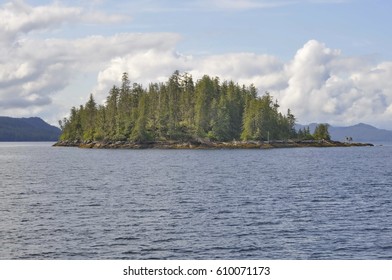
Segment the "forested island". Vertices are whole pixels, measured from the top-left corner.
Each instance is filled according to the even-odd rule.
[[[194,82],[191,75],[175,71],[165,83],[150,83],[147,89],[136,83],[131,84],[127,73],[123,73],[121,85],[112,87],[107,97],[104,105],[98,105],[91,94],[86,104],[71,109],[69,118],[65,118],[59,122],[62,132],[59,140],[54,146],[74,146],[92,148],[252,148],[311,146],[347,146],[347,143],[330,141],[327,124],[320,124],[312,135],[308,129],[295,130],[295,117],[289,109],[286,114],[279,113],[279,103],[267,92],[260,97],[254,85],[245,86],[231,81],[222,81],[217,77],[213,78],[207,75]]]

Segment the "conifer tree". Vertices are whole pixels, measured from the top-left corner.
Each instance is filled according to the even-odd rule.
[[[195,126],[196,134],[202,137],[206,136],[209,130],[210,126],[209,127],[210,121],[210,109],[213,92],[214,88],[212,80],[209,76],[206,75],[197,83],[196,88],[195,97],[196,101],[195,106]]]
[[[91,93],[89,99],[87,102],[84,107],[85,108],[81,110],[81,114],[83,114],[82,118],[83,132],[83,140],[90,140],[90,141],[94,139],[96,122],[97,109],[95,100],[94,99],[92,94]]]
[[[146,94],[144,94],[140,97],[138,107],[138,116],[133,130],[131,135],[130,140],[138,142],[143,142],[149,140],[149,136],[147,130],[147,111],[148,113],[146,98]]]
[[[193,82],[192,76],[175,71],[170,77],[166,83],[151,83],[147,89],[135,83],[131,86],[127,72],[123,74],[120,87],[114,86],[110,89],[104,105],[98,106],[92,94],[84,106],[78,108],[72,107],[69,118],[65,118],[60,123],[63,132],[61,136],[61,140],[84,141],[98,140],[103,141],[113,141],[124,140],[141,142],[146,141],[175,140],[183,141],[191,139],[206,138],[219,141],[246,140],[286,139],[297,136],[294,128],[295,118],[289,109],[286,116],[279,112],[279,105],[268,92],[262,96],[258,96],[256,88],[252,85],[248,87],[239,85],[231,81],[220,81],[219,77],[212,78],[205,74],[198,82]],[[298,132],[298,138],[312,137],[308,128]],[[328,135],[317,132],[314,136],[326,139]]]
[[[331,138],[328,129],[329,129],[329,125],[327,124],[318,124],[315,129],[313,136],[316,140],[331,140]]]

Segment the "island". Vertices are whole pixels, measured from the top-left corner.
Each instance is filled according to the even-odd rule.
[[[52,146],[61,147],[74,147],[85,148],[108,149],[260,149],[283,148],[315,147],[346,147],[375,146],[370,143],[350,143],[346,142],[321,140],[296,141],[292,140],[286,141],[238,141],[227,142],[211,141],[201,140],[203,141],[193,140],[188,142],[176,141],[148,141],[144,142],[116,141],[115,142],[109,141],[59,141]]]
[[[259,95],[254,85],[240,85],[232,81],[221,81],[219,77],[204,76],[195,82],[190,74],[175,71],[166,82],[152,83],[146,88],[136,83],[131,84],[127,73],[123,73],[120,86],[113,86],[109,92],[104,105],[98,105],[91,93],[87,104],[71,108],[70,116],[58,122],[63,132],[55,146],[90,148],[123,148],[134,149],[143,148],[210,149],[308,147],[334,147],[367,146],[371,144],[332,141],[328,131],[328,124],[319,124],[313,134],[307,128],[295,130],[296,119],[289,108],[284,115],[279,109],[280,105],[269,92]]]

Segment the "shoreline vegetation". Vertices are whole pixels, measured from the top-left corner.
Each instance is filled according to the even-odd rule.
[[[120,87],[113,86],[108,93],[105,104],[98,106],[92,94],[86,104],[71,108],[70,116],[59,121],[62,133],[58,141],[54,146],[111,149],[140,149],[145,148],[178,149],[257,149],[299,147],[328,147],[369,146],[372,144],[358,144],[351,141],[343,142],[332,141],[328,131],[329,124],[319,124],[312,135],[308,127],[295,131],[296,118],[289,108],[286,114],[279,111],[280,105],[268,92],[260,96],[254,85],[246,86],[230,81],[222,81],[217,77],[204,76],[195,82],[190,74],[175,71],[166,82],[150,83],[147,89],[136,83],[131,84],[127,73],[123,73]]]
[[[317,147],[354,147],[375,146],[370,143],[363,143],[343,142],[327,140],[310,140],[294,141],[290,140],[286,141],[241,141],[221,142],[198,139],[186,142],[174,141],[157,141],[141,142],[119,141],[114,142],[110,141],[59,141],[52,146],[58,147],[71,147],[101,149],[261,149],[284,148]]]

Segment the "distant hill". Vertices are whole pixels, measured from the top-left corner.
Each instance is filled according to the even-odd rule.
[[[329,130],[332,140],[340,141],[344,141],[346,137],[352,137],[354,142],[392,142],[392,131],[383,129],[379,129],[373,126],[364,123],[360,123],[352,126],[340,127],[330,126]],[[296,125],[297,130],[308,126],[312,134],[316,126],[317,126],[316,122],[308,125]]]
[[[61,133],[60,129],[47,123],[40,118],[36,117],[26,118],[21,118],[1,117],[0,115],[0,141],[57,141]]]

